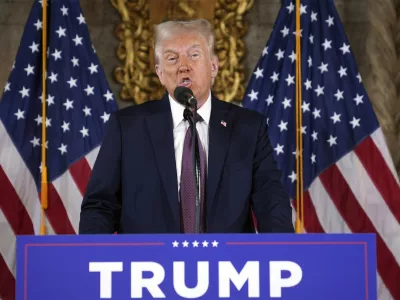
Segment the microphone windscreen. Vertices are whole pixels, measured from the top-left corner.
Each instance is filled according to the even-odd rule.
[[[189,99],[187,99],[187,95],[189,95],[189,94],[193,96],[193,94],[192,90],[186,87],[182,86],[179,86],[175,89],[174,94],[174,98],[180,103],[184,105],[188,104],[185,102]]]

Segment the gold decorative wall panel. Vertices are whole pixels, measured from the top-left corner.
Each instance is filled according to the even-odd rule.
[[[244,70],[243,61],[245,54],[245,49],[243,38],[247,32],[247,24],[244,19],[244,15],[253,5],[253,0],[109,0],[121,16],[121,21],[116,28],[116,35],[120,42],[116,52],[121,64],[115,68],[114,73],[117,82],[121,84],[120,100],[138,103],[161,98],[165,91],[159,81],[154,68],[153,25],[163,21],[176,19],[185,20],[197,18],[204,18],[210,21],[214,26],[216,41],[216,52],[220,62],[219,73],[212,88],[215,95],[221,99],[229,102],[234,101],[241,102],[244,94]]]

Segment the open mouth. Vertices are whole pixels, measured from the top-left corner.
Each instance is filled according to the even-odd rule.
[[[186,78],[182,78],[181,82],[177,85],[179,86],[190,87],[192,83],[191,79],[188,77],[184,77]]]

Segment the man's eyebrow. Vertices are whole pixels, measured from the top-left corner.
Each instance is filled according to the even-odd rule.
[[[177,51],[171,48],[166,48],[168,49],[163,50],[163,54],[172,53],[177,53]],[[188,50],[193,50],[191,49],[199,48],[200,50],[201,46],[200,44],[194,44],[196,45],[192,45],[191,48],[190,46]]]

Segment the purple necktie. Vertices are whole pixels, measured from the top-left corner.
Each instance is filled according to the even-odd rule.
[[[193,164],[192,133],[191,127],[188,127],[185,137],[182,158],[182,163],[180,187],[180,194],[182,229],[183,233],[196,233],[196,184],[194,176]],[[199,231],[204,233],[205,229],[204,204],[205,198],[205,173],[206,171],[205,154],[196,128],[196,135],[199,147],[200,167],[200,190],[201,194],[200,213],[200,224]]]

